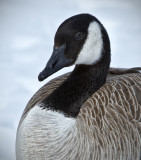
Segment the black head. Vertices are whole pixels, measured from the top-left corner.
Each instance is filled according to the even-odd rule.
[[[99,61],[103,55],[101,54],[103,49],[104,43],[103,37],[106,36],[106,41],[108,40],[109,47],[108,47],[110,51],[110,44],[108,36],[102,24],[93,16],[89,14],[80,14],[69,18],[62,23],[59,27],[55,35],[54,42],[54,46],[52,55],[47,64],[45,68],[39,75],[39,81],[41,81],[45,79],[51,75],[64,67],[70,66],[74,64],[79,64],[92,65]]]

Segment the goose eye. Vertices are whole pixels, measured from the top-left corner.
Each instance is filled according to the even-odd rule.
[[[75,38],[76,40],[80,40],[84,38],[84,34],[82,32],[78,32],[77,34],[76,32]]]

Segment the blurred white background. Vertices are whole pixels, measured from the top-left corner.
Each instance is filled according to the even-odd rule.
[[[70,0],[17,0],[0,0],[0,160],[15,160],[15,144],[16,130],[22,113],[28,101],[31,97],[41,86],[54,77],[69,71],[73,69],[73,67],[64,69],[49,78],[43,82],[38,82],[37,78],[39,73],[44,67],[52,52],[54,35],[59,25],[67,18],[73,15],[81,13],[89,13],[95,16],[103,23],[109,34],[111,42],[112,59],[111,66],[118,67],[130,67],[141,66],[141,0]]]

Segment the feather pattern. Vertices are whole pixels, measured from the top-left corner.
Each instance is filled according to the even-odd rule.
[[[111,69],[107,78],[107,82],[85,102],[81,108],[76,120],[69,121],[69,128],[64,123],[61,130],[47,128],[48,125],[36,123],[37,126],[31,124],[31,128],[25,133],[26,139],[24,146],[19,146],[19,154],[23,148],[29,148],[32,154],[31,157],[27,157],[27,159],[36,159],[38,152],[38,160],[46,159],[53,160],[55,159],[60,160],[66,159],[71,160],[115,160],[134,160],[132,159],[140,160],[141,156],[140,154],[141,150],[141,73],[133,73],[125,74],[130,70],[124,70],[124,74],[122,75],[122,71],[118,70],[118,75],[116,69]],[[28,113],[35,108],[34,106],[56,89],[64,80],[68,77],[69,73],[53,80],[48,83],[39,90],[31,99],[27,105],[20,122],[18,131],[20,136],[21,129],[23,129],[29,122],[25,119],[30,118]],[[56,117],[49,113],[48,117],[43,114],[41,117],[46,119],[46,123],[48,124],[51,117]],[[52,136],[53,141],[51,142],[48,138],[47,140],[47,134],[49,134],[48,136]],[[19,137],[17,144],[19,144],[23,137]],[[36,118],[36,121],[40,122],[43,120],[38,117],[39,119]],[[57,137],[58,131],[66,134],[61,134]],[[36,137],[29,136],[34,132]],[[51,133],[56,132],[56,136]],[[24,127],[20,127],[25,123]],[[33,141],[35,137],[37,141]],[[38,126],[40,129],[36,130]],[[24,151],[28,153],[28,150]]]
[[[141,134],[141,74],[128,74],[130,75],[125,75],[121,77],[118,77],[108,82],[95,93],[86,101],[82,107],[78,116],[79,121],[83,126],[83,130],[89,129],[89,133],[91,133],[90,137],[88,137],[89,141],[89,145],[95,153],[92,155],[95,156],[89,159],[95,159],[98,155],[100,160],[107,159],[116,159],[114,160],[121,159],[128,160],[133,159],[140,160]],[[94,137],[94,141],[90,140]]]

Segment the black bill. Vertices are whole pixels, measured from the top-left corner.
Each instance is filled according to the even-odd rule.
[[[38,77],[39,81],[42,81],[51,75],[64,67],[66,67],[70,65],[71,65],[72,61],[72,60],[65,58],[64,53],[66,46],[67,45],[63,45],[61,46],[53,51],[52,55],[43,71],[41,72],[40,73]]]

